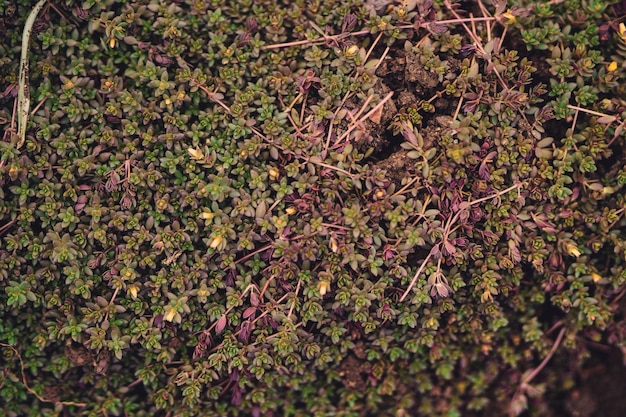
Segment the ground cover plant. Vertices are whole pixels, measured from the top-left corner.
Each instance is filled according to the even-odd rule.
[[[372,416],[549,415],[549,400],[570,388],[591,346],[625,347],[624,296],[626,289],[625,151],[626,3],[605,0],[491,1],[414,0],[394,2],[274,0],[0,1],[0,206],[0,416]]]

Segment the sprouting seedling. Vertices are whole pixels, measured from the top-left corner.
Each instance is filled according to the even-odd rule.
[[[22,37],[22,43],[18,84],[18,131],[19,141],[16,148],[21,148],[25,140],[30,108],[29,66],[29,57],[28,57],[30,42],[30,38],[33,28],[34,23],[37,17],[47,0],[39,0],[32,9],[26,21]]]

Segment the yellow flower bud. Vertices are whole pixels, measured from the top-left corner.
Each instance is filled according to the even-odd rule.
[[[510,9],[506,12],[501,15],[506,19],[506,23],[508,24],[512,24],[516,22],[516,16],[511,13],[511,9]]]
[[[114,38],[110,38],[109,40],[109,44],[110,48],[114,48],[116,44],[116,39]]]
[[[616,61],[613,61],[608,65],[607,70],[610,72],[616,71],[618,67],[618,65]]]
[[[214,216],[214,215],[212,212],[208,211],[204,211],[198,215],[202,219],[208,220],[212,220]]]
[[[336,240],[334,237],[330,237],[330,247],[333,253],[337,253],[338,249],[338,245]]]
[[[275,179],[278,178],[279,174],[279,171],[276,169],[272,167],[270,168],[269,168],[268,172],[271,179]]]
[[[566,245],[566,249],[568,253],[570,256],[579,257],[581,254],[580,250],[578,248],[575,244],[571,243],[569,243]]]
[[[618,27],[620,35],[623,38],[621,39],[626,39],[626,25],[622,22],[621,22]]]
[[[202,159],[205,157],[200,149],[191,148],[188,148],[188,152],[191,157],[195,159]]]
[[[595,272],[592,272],[591,275],[592,279],[594,283],[597,283],[602,280],[602,276],[599,274]]]
[[[606,98],[600,101],[600,106],[604,109],[608,109],[611,107],[612,103],[613,102],[609,99]]]
[[[223,237],[218,235],[219,236],[214,237],[210,244],[210,248],[214,249],[218,248],[223,241]]]
[[[359,48],[357,45],[353,45],[348,48],[347,48],[345,52],[346,56],[350,57],[354,56],[358,52]]]
[[[175,317],[177,313],[174,309],[169,309],[164,317],[164,320],[170,322],[172,322]]]
[[[320,281],[318,284],[318,290],[321,296],[323,296],[327,293],[330,288],[330,282],[326,281]]]
[[[286,213],[289,215],[292,215],[296,213],[296,209],[293,207],[289,207],[286,209]]]
[[[137,299],[138,290],[137,286],[133,285],[132,285],[127,288],[128,293],[130,294],[133,299]]]

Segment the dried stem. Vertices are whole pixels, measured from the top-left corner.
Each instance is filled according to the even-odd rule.
[[[71,405],[75,406],[84,407],[88,404],[84,403],[75,402],[59,401],[55,401],[49,400],[43,397],[29,386],[26,380],[25,369],[24,363],[22,358],[18,351],[14,346],[0,342],[0,346],[8,348],[12,350],[16,355],[20,363],[20,368],[22,380],[22,383],[28,392],[34,395],[41,402],[57,404],[64,405]]]
[[[416,283],[417,279],[433,256],[436,248],[437,248],[447,241],[449,235],[452,227],[459,219],[463,212],[473,206],[489,200],[497,198],[513,190],[521,187],[525,182],[521,182],[513,185],[505,189],[488,196],[472,201],[461,203],[461,207],[454,216],[450,217],[446,223],[443,235],[440,241],[435,244],[427,256],[422,262],[418,270],[412,279],[409,285],[401,297],[399,301],[403,302],[406,298]],[[438,263],[438,273],[440,267],[441,263]]]
[[[195,333],[196,336],[197,335],[204,332],[208,336],[212,330],[216,327],[219,321],[219,319],[218,319],[207,329]],[[240,301],[244,298],[248,291],[257,287],[253,284],[249,284],[244,290],[239,297]],[[224,312],[221,317],[225,316],[230,313],[235,306],[233,305]]]
[[[582,112],[597,116],[604,117],[614,117],[616,121],[617,120],[617,116],[612,116],[607,114],[587,109],[572,105],[567,105],[567,108],[570,109],[578,111],[582,111]]]
[[[120,287],[117,287],[114,292],[111,299],[108,304],[109,308],[113,304],[119,292]],[[107,309],[105,316],[104,321],[107,321],[109,316],[109,309]]]
[[[272,248],[272,244],[268,244],[268,245],[262,247],[234,261],[235,265],[245,261],[251,258],[255,255],[262,252]]]
[[[566,329],[562,328],[557,337],[549,353],[539,365],[529,374],[523,379],[522,384],[528,384],[536,377],[552,358],[559,346],[565,334]]]
[[[296,299],[300,290],[301,286],[301,278],[299,278],[297,284],[294,297],[294,300],[293,300],[288,313],[287,318],[289,320],[291,320],[291,316],[293,312],[296,303]]]
[[[323,43],[329,40],[337,41],[346,38],[350,36],[359,36],[363,35],[370,34],[370,30],[361,30],[363,31],[344,33],[337,35],[328,35],[321,38],[312,39],[308,40],[297,41],[268,45],[264,46],[260,49],[265,50],[276,49],[294,46],[305,45],[315,43]]]
[[[323,149],[321,153],[322,158],[325,159],[329,148],[333,130],[333,122],[331,121],[325,144]],[[369,57],[381,38],[383,33],[381,32],[374,41],[368,50],[365,57],[363,60],[365,63]],[[344,96],[340,104],[337,108],[334,114],[336,118],[345,103],[351,96],[352,92],[348,91]],[[358,118],[365,109],[371,100],[372,100],[373,96],[369,96],[366,100],[357,114],[354,118]],[[384,59],[389,51],[389,47],[387,47],[378,62],[376,69]],[[340,143],[341,139],[336,142]]]
[[[309,158],[307,161],[316,165],[340,172],[350,177],[351,178],[355,178],[355,175],[341,168],[316,160],[313,158]]]
[[[8,232],[13,225],[17,223],[18,219],[16,218],[12,220],[1,226],[0,227],[0,235],[1,237],[4,233]]]
[[[18,135],[19,137],[17,146],[18,150],[26,140],[26,132],[30,111],[29,61],[30,38],[32,33],[34,24],[37,17],[47,0],[39,0],[33,7],[26,21],[22,35],[22,43],[20,63],[20,67],[18,77]]]
[[[452,6],[449,0],[444,0],[444,4],[448,9],[458,20],[458,21],[464,28],[468,34],[474,41],[481,54],[483,55],[489,64],[490,67],[492,68],[502,87],[505,91],[509,89],[507,85],[495,67],[490,57],[486,53],[483,46],[480,38],[467,26],[466,22],[471,22],[472,24],[476,21],[472,18],[466,19],[461,18],[456,12]],[[496,18],[491,18],[488,20],[495,19]]]
[[[399,302],[403,302],[415,284],[418,278],[421,274],[432,257],[434,256],[435,248],[438,248],[439,244],[438,242],[431,250],[427,256],[423,261],[411,281],[408,287],[403,294],[399,300]]]
[[[394,92],[389,92],[378,104],[365,115],[358,119],[357,123],[351,124],[347,130],[342,135],[338,140],[339,143],[346,138],[358,125],[358,123],[361,123],[369,118],[373,114],[377,111],[393,96]]]
[[[264,285],[259,293],[259,299],[261,299],[263,298],[265,293],[271,282],[275,279],[276,275],[272,274],[266,281]]]
[[[516,403],[519,397],[523,395],[529,387],[528,386],[530,383],[548,363],[556,352],[564,337],[566,329],[562,328],[552,346],[550,351],[540,364],[522,379],[518,388],[511,401],[511,405],[512,404]],[[513,409],[510,408],[509,415],[514,416],[517,414]]]

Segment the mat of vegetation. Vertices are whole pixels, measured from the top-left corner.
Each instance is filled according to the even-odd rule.
[[[549,415],[548,403],[571,387],[590,347],[626,347],[626,323],[619,303],[626,290],[625,148],[626,92],[626,3],[604,0],[509,1],[411,0],[402,1],[324,0],[19,0],[0,3],[0,416],[392,416]]]

